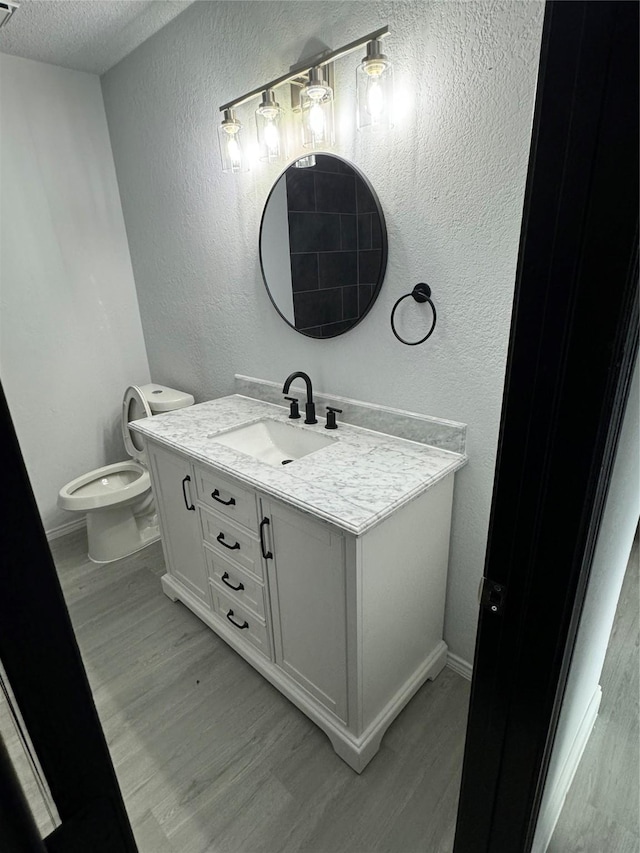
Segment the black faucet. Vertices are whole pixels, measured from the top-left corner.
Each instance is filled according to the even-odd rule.
[[[312,384],[309,376],[305,372],[297,371],[288,376],[283,387],[283,394],[287,396],[291,383],[298,378],[305,380],[307,391],[307,401],[305,405],[305,424],[313,424],[317,423],[315,412],[315,406],[312,394]]]

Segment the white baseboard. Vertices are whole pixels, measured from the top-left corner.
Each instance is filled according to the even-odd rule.
[[[86,527],[86,518],[83,514],[81,517],[49,530],[45,531],[46,535],[48,541],[52,541]]]
[[[601,688],[599,684],[596,688],[577,731],[564,764],[557,775],[555,782],[550,782],[553,786],[549,791],[545,790],[531,853],[546,853],[562,810],[567,795],[587,744],[596,720],[602,695]]]
[[[466,679],[471,681],[473,668],[471,664],[457,655],[448,652],[446,665],[451,669]]]

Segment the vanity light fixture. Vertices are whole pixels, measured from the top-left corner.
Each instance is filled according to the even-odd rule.
[[[359,74],[364,75],[357,88],[363,92],[358,101],[358,128],[369,126],[379,129],[390,127],[389,112],[392,100],[391,83],[391,63],[381,51],[381,42],[389,33],[388,25],[334,50],[327,50],[291,67],[287,73],[219,107],[224,116],[219,131],[223,170],[228,173],[248,170],[240,141],[241,124],[233,110],[260,96],[261,101],[256,111],[256,121],[261,160],[273,162],[284,158],[283,112],[276,99],[276,89],[291,83],[291,109],[302,124],[302,145],[311,150],[330,148],[334,142],[332,63],[367,44],[367,54],[360,66]],[[309,154],[305,161],[299,157],[300,167],[314,165],[313,154]]]
[[[323,148],[334,144],[333,99],[333,90],[324,79],[322,68],[315,67],[309,70],[309,79],[300,92],[300,106],[302,121],[303,146],[311,148]]]
[[[283,111],[276,100],[272,89],[268,89],[263,92],[261,101],[255,113],[260,154],[260,159],[269,162],[279,162],[283,156],[283,141],[280,124]]]
[[[13,2],[9,2],[6,0],[6,2],[0,2],[0,28],[6,25],[9,21],[11,17],[19,7],[19,3]]]
[[[388,129],[392,127],[391,118],[391,112],[393,101],[393,68],[387,56],[383,54],[380,40],[375,39],[367,43],[366,55],[362,60],[356,71],[357,85],[357,126],[359,130],[367,129],[376,130]]]
[[[234,110],[230,108],[224,110],[223,119],[218,128],[219,140],[223,171],[227,173],[236,173],[249,170],[243,150],[241,135],[242,125],[236,116]]]

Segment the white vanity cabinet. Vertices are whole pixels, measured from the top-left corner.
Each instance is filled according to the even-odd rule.
[[[195,499],[195,481],[193,467],[190,461],[177,454],[153,444],[148,444],[148,454],[150,471],[159,519],[166,562],[169,573],[202,603],[208,606],[209,593]]]
[[[264,516],[271,523],[263,529],[269,540],[267,567],[270,593],[276,665],[342,722],[348,724],[347,679],[347,624],[351,615],[346,612],[346,592],[345,539],[335,528],[266,498],[261,503]]]
[[[153,489],[157,501],[168,572],[161,580],[166,595],[185,604],[326,732],[338,754],[359,773],[376,753],[385,730],[425,680],[435,678],[445,665],[447,648],[442,637],[453,479],[449,474],[358,537],[249,486],[147,439]]]

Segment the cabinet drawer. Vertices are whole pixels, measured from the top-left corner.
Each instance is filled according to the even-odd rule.
[[[196,466],[195,470],[196,488],[197,497],[203,503],[220,513],[255,532],[257,528],[257,516],[255,496],[253,492],[245,489],[233,482],[221,477],[214,473]]]
[[[211,591],[214,609],[219,617],[240,638],[250,643],[267,657],[271,659],[271,649],[268,630],[265,621],[254,614],[223,593],[212,582]]]
[[[203,539],[208,544],[218,553],[234,564],[249,572],[258,578],[262,580],[262,567],[259,540],[246,530],[220,515],[199,507],[199,512]]]
[[[210,548],[205,544],[204,548],[209,580],[240,606],[248,608],[263,618],[265,613],[264,596],[264,589],[261,583]]]

